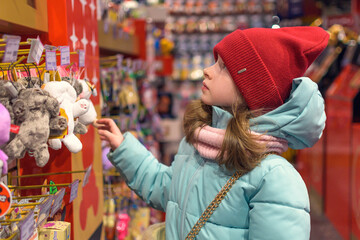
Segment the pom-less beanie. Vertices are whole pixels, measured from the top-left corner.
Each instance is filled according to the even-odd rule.
[[[242,30],[237,30],[229,34],[216,45],[213,50],[215,59],[220,55],[234,82],[251,110],[262,109],[266,111],[272,110],[283,104],[290,94],[293,78],[302,77],[308,67],[327,46],[329,35],[326,31],[319,27],[285,27],[280,29],[260,28],[253,28]]]

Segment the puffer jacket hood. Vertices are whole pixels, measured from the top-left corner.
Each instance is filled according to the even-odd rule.
[[[250,121],[251,129],[256,132],[286,139],[288,140],[288,145],[293,149],[301,149],[313,146],[320,138],[325,127],[325,123],[326,117],[324,109],[324,100],[321,94],[318,90],[317,84],[307,77],[293,79],[292,89],[289,97],[283,105],[263,115],[253,119]]]

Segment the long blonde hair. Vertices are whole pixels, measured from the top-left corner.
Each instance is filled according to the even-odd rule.
[[[230,109],[226,109],[234,116],[229,121],[226,130],[224,139],[217,160],[220,165],[225,165],[230,170],[237,170],[244,174],[250,171],[258,165],[264,154],[266,146],[256,141],[256,137],[250,133],[249,119],[254,115],[254,112],[249,111],[244,104],[235,103]],[[196,142],[195,129],[199,127],[201,128],[212,123],[212,107],[203,103],[201,100],[196,100],[188,104],[184,116],[183,125],[187,143],[193,144]]]

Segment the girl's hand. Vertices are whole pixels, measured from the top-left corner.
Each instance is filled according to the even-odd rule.
[[[104,118],[96,121],[96,123],[100,137],[101,140],[107,141],[110,145],[111,149],[114,150],[118,147],[119,147],[122,142],[124,138],[121,132],[115,123],[112,119]]]

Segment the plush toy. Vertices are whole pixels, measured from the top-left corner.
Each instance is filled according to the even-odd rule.
[[[79,122],[84,124],[87,125],[91,124],[92,123],[96,120],[97,116],[97,114],[94,106],[91,100],[90,99],[91,95],[96,96],[96,91],[95,86],[91,85],[89,81],[80,79],[77,81],[80,82],[82,86],[82,91],[79,96],[80,99],[84,99],[88,101],[89,106],[89,110],[84,114],[80,116],[79,117]]]
[[[0,103],[0,147],[8,142],[10,135],[10,115],[7,109]],[[7,174],[7,161],[8,157],[1,149],[0,152],[0,173],[3,175]]]
[[[15,98],[16,97],[18,93],[18,89],[14,86],[15,84],[18,88],[19,87],[17,83],[15,82],[11,83],[10,81],[2,80],[0,80],[0,102],[8,111],[10,115],[11,119],[11,123],[14,123],[13,118],[14,120],[14,116],[12,111],[12,107],[11,100]]]
[[[62,138],[53,139],[49,139],[49,143],[50,147],[56,150],[62,148],[62,141],[71,153],[76,153],[82,150],[82,144],[78,138],[74,134],[74,128],[75,124],[74,119],[86,113],[88,110],[89,105],[87,100],[83,99],[76,101],[77,97],[76,92],[74,88],[69,82],[65,81],[53,81],[45,84],[43,87],[44,90],[49,92],[52,97],[56,98],[60,105],[60,112],[67,120],[67,134]]]
[[[75,90],[77,97],[77,99],[79,99],[79,95],[82,93],[83,89],[82,85],[76,78],[70,77],[66,77],[66,76],[61,78],[61,81],[65,81],[72,85],[72,86]],[[73,133],[76,134],[86,134],[87,132],[87,127],[79,121],[78,117],[75,121],[74,119],[74,128]]]
[[[50,132],[50,122],[63,122],[63,117],[59,116],[59,104],[57,100],[49,95],[46,91],[38,88],[21,89],[18,95],[12,106],[15,125],[19,126],[19,130],[16,136],[8,143],[4,149],[5,153],[9,156],[10,159],[20,158],[24,157],[26,151],[28,151],[30,156],[34,156],[36,163],[39,167],[43,167],[49,160],[49,154],[47,142]],[[64,125],[60,125],[58,131],[64,131]]]

